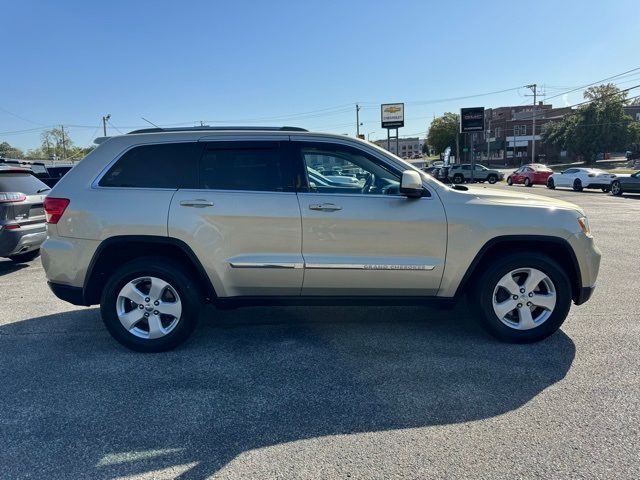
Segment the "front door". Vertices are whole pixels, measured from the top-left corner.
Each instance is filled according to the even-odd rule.
[[[169,236],[182,240],[190,246],[202,263],[210,278],[218,296],[300,295],[303,275],[303,262],[301,250],[302,233],[299,207],[291,168],[291,157],[285,153],[288,137],[280,141],[214,141],[206,143],[199,165],[197,189],[179,189],[172,198],[168,223]]]
[[[298,195],[302,217],[303,249],[305,268],[302,295],[411,295],[428,296],[437,294],[443,273],[446,250],[447,225],[443,207],[435,192],[426,191],[424,198],[412,199],[399,194],[401,172],[386,163],[375,154],[352,146],[335,143],[292,141],[292,155],[306,167],[308,188]]]

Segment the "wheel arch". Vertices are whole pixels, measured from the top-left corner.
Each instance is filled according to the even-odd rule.
[[[101,294],[108,278],[117,268],[130,261],[143,256],[160,256],[170,258],[176,261],[191,274],[202,289],[203,294],[208,301],[216,298],[216,292],[203,266],[195,254],[185,242],[174,238],[142,235],[118,236],[107,239],[100,243],[89,265],[83,288],[83,299],[85,305],[93,305],[99,303]]]
[[[523,252],[530,252],[541,253],[548,256],[557,262],[566,272],[571,284],[572,289],[571,296],[574,302],[579,301],[582,288],[581,272],[576,255],[569,243],[564,238],[549,236],[533,236],[529,235],[523,236],[514,235],[497,237],[490,240],[482,246],[471,263],[457,289],[455,295],[457,297],[467,290],[477,279],[483,270],[483,266],[502,255],[506,253]]]

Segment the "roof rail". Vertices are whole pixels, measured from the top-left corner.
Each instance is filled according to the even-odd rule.
[[[288,131],[305,132],[309,131],[300,127],[285,126],[281,127],[241,126],[197,126],[193,127],[156,128],[139,129],[127,133],[130,134],[154,133],[167,132],[177,132],[200,131]]]

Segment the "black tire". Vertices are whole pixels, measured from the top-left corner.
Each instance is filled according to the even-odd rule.
[[[524,186],[527,187],[532,187],[532,186],[531,182],[529,178],[525,178],[524,182]]]
[[[29,262],[37,258],[40,254],[39,248],[25,253],[9,256],[8,258],[14,262],[19,263],[24,263]]]
[[[507,185],[510,185],[510,187],[513,183],[512,177],[510,176],[508,176],[506,181]]]
[[[461,174],[455,174],[452,178],[453,183],[463,183],[464,181],[464,176]]]
[[[495,175],[490,175],[486,177],[489,184],[494,184],[498,181],[498,177]]]
[[[581,192],[583,189],[583,187],[581,181],[582,180],[576,179],[573,184],[573,190],[577,192]]]
[[[623,194],[623,190],[619,181],[615,180],[611,185],[611,194],[615,196],[620,196]]]
[[[132,350],[140,352],[159,352],[171,350],[183,343],[193,332],[196,327],[202,303],[201,294],[196,283],[179,264],[169,259],[161,257],[143,257],[125,264],[114,273],[108,280],[103,290],[101,300],[101,316],[108,331],[119,343]],[[179,296],[182,306],[181,315],[173,330],[158,339],[147,339],[138,337],[128,331],[119,320],[116,308],[118,296],[123,286],[128,282],[137,278],[151,276],[159,278],[170,284]]]
[[[564,270],[552,259],[542,254],[521,252],[504,256],[487,267],[477,280],[475,284],[475,300],[479,313],[479,319],[481,324],[487,331],[500,340],[511,343],[530,343],[544,339],[558,330],[568,315],[572,299],[571,285],[568,277]],[[493,309],[493,299],[494,291],[501,278],[508,273],[519,268],[535,268],[546,274],[553,283],[556,293],[556,304],[549,318],[538,326],[528,330],[518,330],[508,326],[499,319]]]
[[[553,179],[551,178],[550,177],[547,181],[547,188],[552,189],[552,190],[555,189],[555,183]]]

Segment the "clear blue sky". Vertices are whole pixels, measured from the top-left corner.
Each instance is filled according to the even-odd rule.
[[[141,115],[158,124],[192,124],[200,120],[233,124],[298,125],[317,130],[355,134],[355,102],[362,103],[362,132],[378,139],[385,135],[379,124],[379,102],[406,101],[406,126],[399,134],[423,134],[433,116],[465,106],[497,106],[530,102],[526,88],[472,99],[433,102],[437,100],[508,89],[532,83],[545,84],[548,96],[640,66],[640,35],[637,30],[640,5],[637,0],[599,2],[544,0],[534,2],[494,1],[259,1],[64,1],[0,0],[3,21],[0,33],[2,68],[0,75],[0,139],[24,149],[38,146],[40,132],[45,126],[66,124],[76,144],[89,144],[98,134],[101,115],[111,113],[111,124],[123,131],[144,125]],[[581,91],[551,101],[558,105],[580,102]],[[640,72],[617,80],[624,88],[640,83]]]

